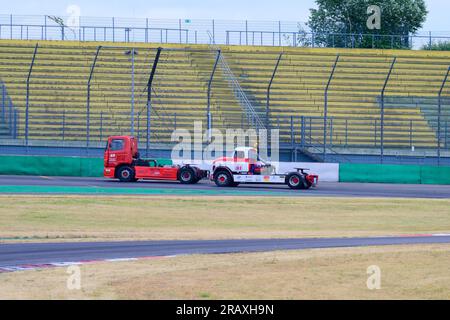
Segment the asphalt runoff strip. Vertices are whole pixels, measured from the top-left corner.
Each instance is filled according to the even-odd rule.
[[[101,178],[57,177],[22,176],[0,176],[0,194],[55,194],[132,195],[182,195],[193,196],[197,195],[228,196],[256,196],[260,195],[289,196],[356,197],[382,197],[450,199],[450,186],[442,185],[421,185],[387,184],[320,182],[318,186],[309,190],[291,190],[285,185],[241,185],[236,188],[217,188],[214,183],[204,180],[194,185],[183,185],[176,182],[162,182],[142,181],[135,183],[121,183],[117,181]]]
[[[104,242],[46,243],[30,243],[0,244],[0,271],[12,271],[43,266],[55,266],[67,264],[111,260],[123,260],[137,258],[162,257],[181,255],[204,254],[220,254],[262,252],[281,250],[297,250],[306,249],[396,245],[429,244],[450,244],[450,235],[415,235],[417,236],[350,238],[314,238],[292,239],[250,239],[228,240],[146,241]]]

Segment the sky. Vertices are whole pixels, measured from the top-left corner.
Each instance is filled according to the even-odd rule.
[[[208,19],[249,20],[296,21],[307,22],[309,14],[309,8],[315,7],[315,0],[309,0],[203,0],[78,0],[20,0],[10,1],[2,0],[0,14],[33,15],[46,15],[67,16],[66,10],[71,5],[77,5],[81,10],[81,16],[102,17],[147,18],[156,19]],[[450,31],[450,23],[448,17],[450,13],[450,0],[426,0],[429,12],[427,20],[422,31]]]

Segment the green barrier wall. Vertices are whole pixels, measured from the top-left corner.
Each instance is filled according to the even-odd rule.
[[[99,177],[103,175],[103,158],[97,158],[65,157],[28,156],[0,156],[0,175],[28,175],[51,176],[67,176],[90,177]],[[167,165],[173,164],[170,159],[157,159],[160,164]]]
[[[419,184],[450,184],[450,167],[419,166],[417,165],[391,165],[369,164],[347,164],[340,164],[339,171],[339,182],[356,182],[379,183]]]
[[[421,179],[423,184],[443,184],[450,185],[450,167],[439,167],[425,166],[421,168]]]

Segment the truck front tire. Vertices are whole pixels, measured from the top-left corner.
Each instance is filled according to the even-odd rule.
[[[122,182],[132,182],[137,181],[135,178],[135,173],[133,169],[131,167],[127,166],[123,166],[119,168],[117,175],[118,179]]]

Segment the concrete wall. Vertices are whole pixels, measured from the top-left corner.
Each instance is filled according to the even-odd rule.
[[[450,184],[450,167],[440,166],[442,167],[430,166],[406,165],[392,165],[370,164],[353,164],[348,163],[340,165],[339,174],[339,182],[357,182],[380,183],[416,184]]]
[[[307,172],[317,174],[319,175],[319,185],[321,181],[322,182],[339,182],[339,164],[333,163],[316,163],[308,162],[292,163],[281,162],[279,165],[279,172],[286,172],[295,171],[295,168],[306,168],[311,169]]]
[[[280,173],[284,173],[293,171],[297,168],[310,168],[309,172],[314,173],[319,175],[319,181],[326,182],[355,182],[378,183],[425,184],[437,184],[450,185],[450,166],[444,166],[439,167],[433,166],[403,165],[358,164],[348,163],[339,164],[303,162],[296,163],[282,162],[275,165]],[[64,157],[32,156],[0,156],[0,175],[25,175],[58,176],[101,177],[103,172],[103,159],[99,158]],[[209,169],[211,164],[205,163],[193,163],[205,169]],[[158,159],[162,164],[171,164],[173,161],[166,159]],[[182,164],[182,162],[175,162],[173,163]]]
[[[67,176],[90,177],[101,177],[103,174],[103,158],[61,157],[35,156],[0,156],[0,175],[27,175],[50,176]],[[165,164],[170,164],[172,161],[165,159],[160,159],[158,160]]]

